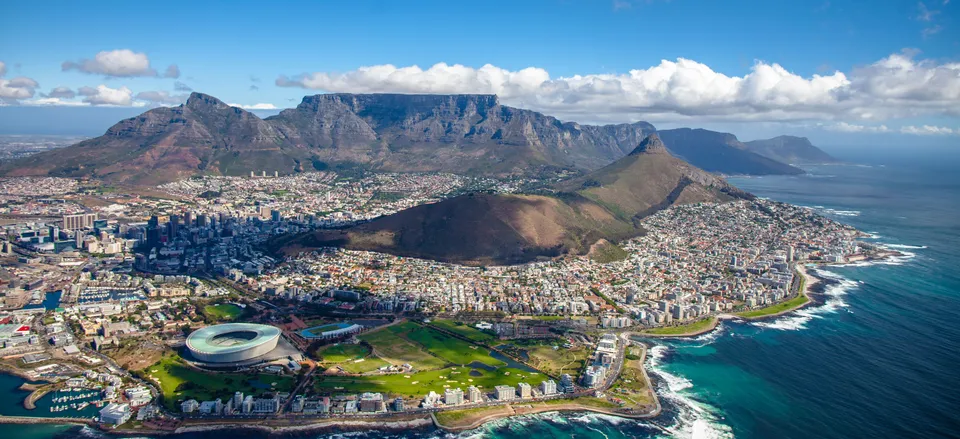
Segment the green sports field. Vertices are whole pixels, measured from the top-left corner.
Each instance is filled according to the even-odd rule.
[[[222,304],[208,305],[204,307],[204,314],[211,318],[220,321],[226,321],[233,320],[241,316],[243,312],[243,309],[236,305],[227,303]]]

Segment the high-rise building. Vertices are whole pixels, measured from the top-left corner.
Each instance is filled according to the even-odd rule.
[[[546,380],[541,382],[540,389],[541,393],[545,396],[553,395],[558,393],[557,390],[557,383],[552,380]]]
[[[447,388],[449,389],[445,389],[444,396],[444,403],[448,405],[459,405],[463,403],[463,399],[464,395],[463,391],[459,388],[453,389]]]
[[[169,216],[168,228],[169,226],[168,235],[172,238],[176,238],[179,233],[179,219],[180,219],[179,215],[174,214]]]
[[[83,214],[63,215],[63,228],[69,230],[75,230],[93,227],[93,222],[98,219],[98,213],[90,213],[88,214]]]
[[[468,389],[468,397],[470,402],[475,403],[482,402],[482,392],[475,386],[470,386]]]
[[[237,391],[234,396],[233,399],[233,406],[236,410],[237,409],[241,408],[244,400],[244,394],[241,392]]]
[[[532,398],[532,387],[528,383],[520,382],[517,387],[517,392],[520,398]]]
[[[575,390],[573,379],[570,374],[562,374],[560,378],[560,383],[558,387],[558,390],[564,393],[573,393]]]
[[[501,401],[505,401],[512,400],[516,399],[516,390],[513,386],[503,385],[495,386],[495,391],[496,399]]]

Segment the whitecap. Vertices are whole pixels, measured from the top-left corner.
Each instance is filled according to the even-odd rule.
[[[647,370],[661,379],[657,386],[657,394],[664,400],[670,401],[676,408],[678,412],[674,424],[663,428],[669,438],[733,438],[732,428],[722,423],[717,409],[707,404],[697,401],[691,396],[692,382],[685,378],[671,373],[660,367],[661,361],[667,352],[668,347],[664,345],[657,345],[648,350]]]
[[[884,247],[892,249],[927,249],[928,247],[924,245],[915,245],[897,244],[881,243],[877,243]]]

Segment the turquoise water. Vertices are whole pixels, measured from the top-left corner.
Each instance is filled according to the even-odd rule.
[[[663,416],[640,423],[594,414],[545,414],[498,421],[456,436],[435,431],[348,433],[341,437],[585,438],[721,437],[754,438],[931,438],[960,437],[960,328],[956,314],[960,308],[960,199],[960,151],[943,150],[935,158],[904,151],[894,156],[865,155],[847,158],[860,166],[812,166],[806,176],[732,179],[735,184],[758,195],[809,207],[876,235],[875,241],[909,253],[906,258],[881,264],[859,264],[818,271],[834,280],[825,292],[825,304],[761,323],[723,323],[718,331],[692,339],[652,343],[649,368],[664,404]],[[176,437],[216,438],[224,433]],[[235,437],[262,437],[252,433],[230,433]],[[338,437],[326,432],[305,437]],[[67,434],[87,434],[89,430],[74,430]]]

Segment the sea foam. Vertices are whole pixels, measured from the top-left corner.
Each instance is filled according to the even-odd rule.
[[[858,286],[858,282],[846,278],[831,272],[815,268],[814,273],[818,276],[829,279],[836,282],[825,289],[824,294],[827,298],[823,304],[819,306],[803,308],[769,322],[754,322],[754,326],[771,329],[782,330],[801,330],[807,328],[807,323],[817,318],[823,318],[823,315],[835,313],[849,306],[842,298]]]

